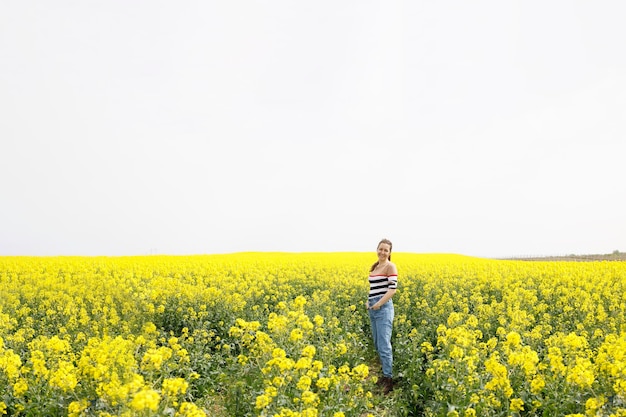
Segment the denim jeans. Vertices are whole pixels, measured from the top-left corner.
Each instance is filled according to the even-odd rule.
[[[381,362],[383,376],[392,378],[392,368],[393,358],[391,342],[393,320],[394,318],[394,308],[391,298],[378,310],[368,309],[374,346],[379,355]],[[368,300],[368,305],[372,306],[382,298],[382,296],[377,296]]]

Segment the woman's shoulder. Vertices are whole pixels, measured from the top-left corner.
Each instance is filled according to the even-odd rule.
[[[374,268],[369,274],[374,273],[374,274],[390,276],[391,275],[397,275],[397,268],[395,264],[390,261],[385,264],[385,265]]]

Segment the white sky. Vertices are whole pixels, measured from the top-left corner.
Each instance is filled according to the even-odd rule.
[[[4,0],[0,2],[0,255],[111,255],[223,253],[245,251],[374,251],[379,238],[388,237],[401,252],[444,252],[493,257],[539,254],[604,253],[626,249],[626,169],[626,1],[304,1]]]

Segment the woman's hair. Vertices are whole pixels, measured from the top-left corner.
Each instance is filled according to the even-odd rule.
[[[390,249],[390,252],[388,258],[389,262],[391,260],[392,242],[389,240],[387,239],[383,239],[378,243],[377,248],[382,244],[388,244]],[[376,261],[371,267],[370,272],[371,272],[378,266],[379,262],[380,261]]]

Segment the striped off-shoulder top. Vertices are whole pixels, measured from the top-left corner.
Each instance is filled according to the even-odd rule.
[[[368,298],[370,299],[379,295],[383,295],[390,289],[397,289],[397,274],[392,274],[388,275],[384,274],[378,274],[370,273],[369,278],[369,286],[370,286]]]

